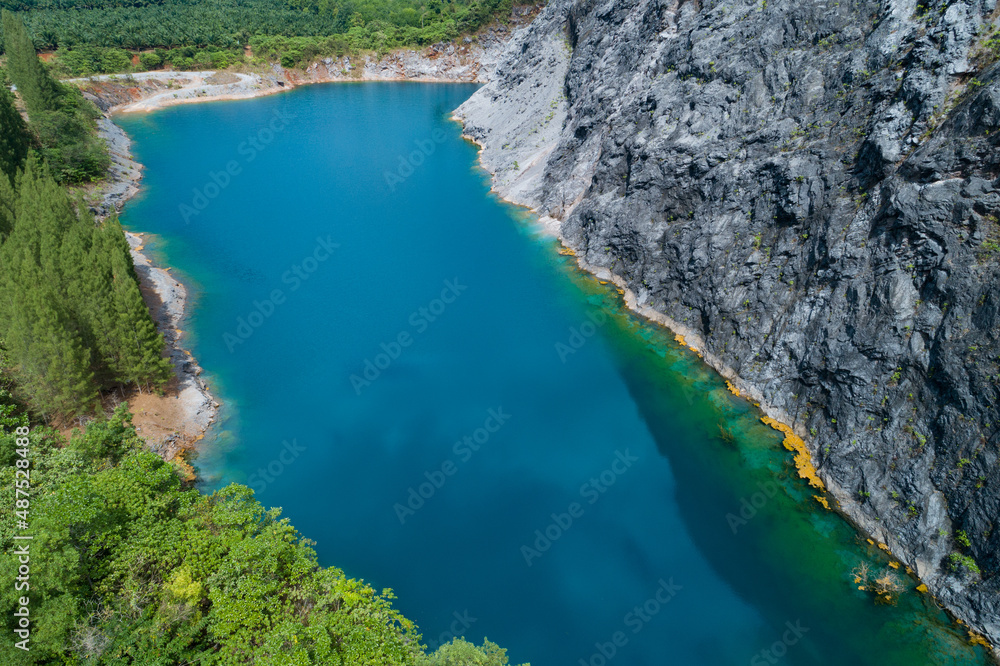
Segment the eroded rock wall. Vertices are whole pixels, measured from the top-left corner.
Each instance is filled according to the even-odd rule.
[[[590,268],[610,272],[626,283],[638,306],[663,315],[736,384],[806,439],[822,477],[848,516],[915,570],[950,611],[1000,646],[1000,433],[1000,343],[1000,150],[1000,78],[992,36],[996,0],[943,2],[770,0],[718,2],[635,0],[553,0],[534,23],[515,34],[489,83],[458,111],[468,135],[483,146],[482,158],[502,196],[537,209]],[[951,559],[954,553],[972,558],[981,573]]]

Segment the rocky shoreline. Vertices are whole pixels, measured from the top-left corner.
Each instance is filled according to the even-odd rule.
[[[422,49],[400,49],[380,56],[372,53],[317,60],[304,69],[288,69],[276,64],[255,72],[225,71],[157,71],[118,75],[104,75],[72,80],[107,114],[149,111],[180,104],[246,99],[284,92],[299,86],[317,83],[382,81],[386,82],[463,83],[483,83],[487,81],[513,31],[531,20],[537,12],[536,7],[519,7],[509,24],[494,24],[472,38],[464,38],[456,43],[435,44]]]
[[[183,348],[181,324],[185,316],[188,299],[187,288],[169,273],[169,269],[156,265],[143,251],[143,235],[138,233],[126,232],[141,289],[152,316],[165,341],[166,351],[175,369],[176,379],[168,388],[166,397],[144,394],[129,396],[135,423],[151,449],[167,460],[172,460],[201,440],[217,417],[219,404],[213,397],[206,382],[201,378],[202,370],[189,351]],[[107,143],[111,159],[109,173],[100,193],[101,198],[94,211],[100,218],[119,211],[138,192],[142,166],[132,159],[128,135],[108,117],[99,119],[99,134]]]
[[[198,72],[158,71],[127,75],[105,75],[72,81],[105,113],[98,121],[98,133],[106,141],[112,161],[107,178],[101,186],[93,211],[99,218],[119,211],[138,192],[143,168],[131,155],[129,137],[113,120],[113,114],[148,111],[179,104],[226,100],[246,99],[282,92],[311,83],[373,81],[486,82],[514,29],[530,21],[538,10],[521,6],[509,25],[495,24],[472,39],[467,37],[459,44],[437,44],[421,50],[403,49],[378,57],[370,54],[317,61],[304,70],[288,70],[276,64],[260,73],[202,71]],[[165,339],[166,349],[177,376],[176,384],[169,386],[167,398],[138,394],[130,397],[135,423],[151,448],[168,460],[183,461],[182,453],[203,438],[216,419],[220,405],[201,376],[203,371],[190,352],[182,347],[182,326],[189,297],[185,286],[143,252],[144,240],[142,233],[125,232],[142,290],[154,320]],[[193,472],[182,462],[185,470],[193,479]]]
[[[926,3],[921,14],[890,0],[830,8],[786,3],[672,6],[644,0],[599,5],[553,0],[532,24],[513,38],[492,79],[456,112],[501,197],[536,210],[545,227],[576,253],[581,267],[620,286],[630,307],[677,332],[732,384],[805,442],[818,474],[848,520],[915,572],[941,605],[968,628],[971,641],[1000,647],[1000,531],[993,528],[1000,511],[1000,415],[997,411],[1000,291],[996,131],[1000,118],[1000,71],[984,45],[996,15],[994,3]]]

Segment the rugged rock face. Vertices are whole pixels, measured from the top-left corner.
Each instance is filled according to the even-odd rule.
[[[458,111],[503,196],[536,208],[588,266],[627,285],[635,306],[670,324],[771,415],[789,424],[808,442],[821,477],[839,500],[844,513],[916,571],[942,603],[995,645],[1000,645],[1000,420],[997,404],[1000,381],[1000,81],[1000,46],[992,40],[995,0],[750,1],[555,0],[512,40],[491,81]]]

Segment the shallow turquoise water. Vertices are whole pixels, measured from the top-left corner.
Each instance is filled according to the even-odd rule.
[[[475,87],[425,84],[342,84],[309,87],[251,101],[186,106],[119,118],[146,170],[142,193],[125,210],[126,226],[156,235],[148,245],[194,289],[188,341],[226,407],[223,420],[197,463],[209,490],[234,481],[250,484],[263,504],[279,507],[316,546],[322,562],[397,593],[399,609],[418,623],[431,646],[455,632],[478,642],[485,636],[507,648],[513,663],[555,664],[981,664],[984,658],[910,580],[896,605],[876,605],[849,573],[863,559],[880,572],[889,561],[818,504],[797,477],[776,433],[759,422],[759,414],[666,333],[623,311],[617,293],[578,271],[552,242],[534,234],[529,216],[490,197],[472,147],[447,117]]]

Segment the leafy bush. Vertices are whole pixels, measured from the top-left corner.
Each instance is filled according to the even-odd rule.
[[[951,570],[957,573],[968,572],[977,574],[981,573],[978,565],[972,557],[956,552],[952,552],[949,557],[949,563]]]
[[[170,466],[145,448],[133,428],[125,405],[106,421],[92,423],[84,433],[75,432],[67,446],[55,431],[37,427],[31,434],[31,611],[34,629],[30,653],[25,655],[9,641],[0,642],[0,663],[263,664],[378,664],[382,666],[506,666],[506,652],[486,641],[482,649],[459,639],[428,656],[422,651],[416,626],[391,606],[392,591],[379,592],[333,568],[320,568],[314,550],[276,509],[264,510],[247,487],[233,484],[208,496],[183,485]],[[7,395],[0,392],[0,500],[13,507],[15,490],[12,427],[25,423],[5,402]],[[19,593],[15,589],[17,557],[0,558],[0,609],[7,634],[12,636]],[[0,542],[7,553],[14,548],[15,517],[10,510],[0,515]]]
[[[163,63],[162,57],[155,51],[142,53],[140,56],[140,65],[143,70],[151,70],[160,67]]]

